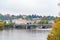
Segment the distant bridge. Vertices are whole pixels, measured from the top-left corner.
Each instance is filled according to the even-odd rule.
[[[25,27],[26,25],[26,29],[28,29],[28,27],[33,28],[33,25],[35,25],[39,28],[51,28],[52,26],[52,24],[26,24]]]
[[[28,29],[34,28],[34,26],[37,26],[39,28],[51,28],[52,26],[52,24],[21,24],[24,25],[25,28]]]
[[[51,24],[23,24],[26,25],[53,25]]]

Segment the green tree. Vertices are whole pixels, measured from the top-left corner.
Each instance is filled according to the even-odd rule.
[[[48,20],[42,20],[38,23],[41,24],[48,24]]]

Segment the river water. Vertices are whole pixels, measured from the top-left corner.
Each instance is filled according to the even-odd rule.
[[[46,31],[40,30],[35,31],[37,30],[21,30],[15,29],[13,30],[6,30],[0,31],[0,40],[47,40],[47,36],[49,32],[49,31],[44,30]]]

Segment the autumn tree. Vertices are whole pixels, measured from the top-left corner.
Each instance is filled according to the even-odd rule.
[[[52,29],[48,35],[47,40],[60,40],[60,17],[56,19],[54,25],[53,23]]]

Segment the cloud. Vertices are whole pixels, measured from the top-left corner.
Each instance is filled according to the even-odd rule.
[[[18,15],[16,14],[32,14],[45,15],[52,15],[56,16],[58,12],[58,4],[57,6],[58,0],[0,0],[0,12],[4,13],[2,12],[7,13],[14,14]]]

